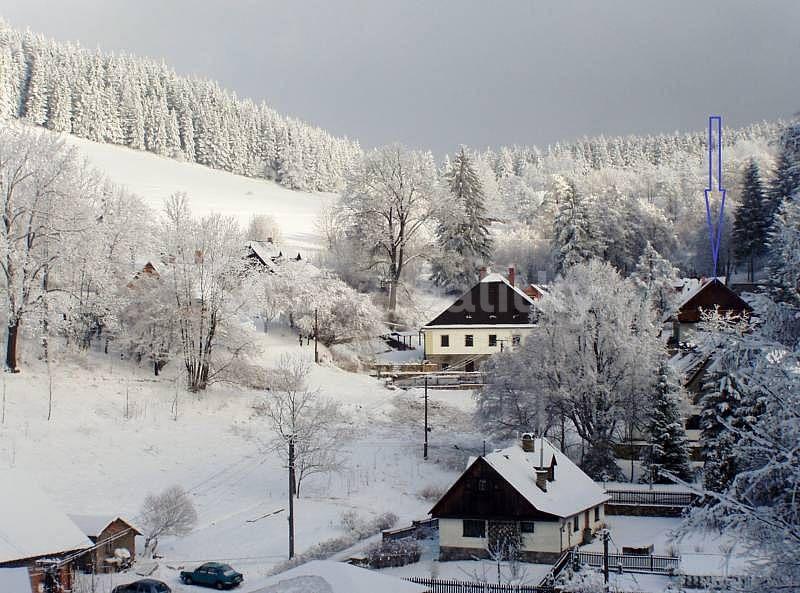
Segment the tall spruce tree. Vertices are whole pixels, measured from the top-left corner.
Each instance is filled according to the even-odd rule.
[[[585,198],[578,191],[574,182],[563,177],[557,175],[554,180],[552,194],[557,207],[554,225],[554,234],[552,244],[552,249],[556,273],[563,273],[569,268],[576,264],[588,261],[598,253],[599,242],[596,236],[596,230],[592,226]]]
[[[488,228],[490,222],[486,213],[484,191],[478,175],[466,148],[462,147],[445,172],[444,178],[449,191],[440,215],[437,231],[437,242],[441,252],[432,263],[434,283],[451,291],[464,290],[476,281],[478,266],[491,258],[493,244]]]
[[[714,373],[712,381],[704,385],[705,394],[702,400],[701,423],[701,440],[704,462],[703,480],[705,489],[715,492],[721,492],[726,489],[736,474],[735,435],[726,425],[732,422],[735,409],[740,405],[741,394],[734,378],[727,372]]]
[[[800,122],[789,126],[783,131],[780,141],[780,150],[776,162],[775,170],[767,192],[767,224],[771,225],[773,218],[779,211],[784,201],[800,191]]]
[[[739,262],[746,263],[748,267],[748,279],[753,282],[755,273],[755,263],[766,251],[765,247],[771,221],[772,213],[765,203],[765,193],[758,165],[754,159],[750,159],[744,171],[742,183],[742,201],[735,215],[733,233],[735,256]]]
[[[687,439],[679,407],[681,388],[676,379],[674,372],[667,362],[662,362],[659,371],[659,381],[654,394],[652,408],[646,430],[648,445],[643,462],[642,477],[644,482],[665,483],[673,483],[671,479],[662,472],[667,472],[683,480],[691,480],[691,471]]]
[[[775,209],[768,240],[769,266],[769,287],[773,298],[796,307],[800,306],[800,123],[787,128],[781,138],[781,149],[774,177],[770,185],[769,194],[770,207]]]

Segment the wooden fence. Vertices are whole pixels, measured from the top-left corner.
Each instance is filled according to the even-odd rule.
[[[431,593],[554,593],[553,587],[544,587],[536,585],[522,585],[502,584],[444,579],[440,579],[416,577],[409,577],[404,579],[410,582],[428,587]]]
[[[623,572],[634,572],[660,574],[674,574],[678,572],[680,565],[680,556],[638,555],[608,554],[609,569],[613,571],[621,568]],[[573,555],[581,562],[593,567],[603,567],[603,554],[598,552],[589,552],[577,550]]]
[[[607,504],[622,505],[689,507],[698,499],[696,494],[689,492],[680,492],[652,490],[607,490],[607,494],[611,497]]]

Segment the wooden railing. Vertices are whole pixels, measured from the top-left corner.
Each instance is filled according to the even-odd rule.
[[[431,593],[554,593],[553,587],[544,587],[536,585],[503,584],[445,579],[439,579],[419,577],[408,577],[403,580],[428,587]]]
[[[621,567],[623,572],[637,572],[659,574],[674,574],[678,572],[680,565],[680,556],[675,556],[609,554],[608,559],[609,570],[615,571]],[[579,561],[593,567],[603,567],[603,554],[598,552],[589,552],[576,550],[573,554]]]
[[[620,505],[657,506],[663,506],[686,507],[691,506],[698,498],[696,494],[689,492],[679,492],[652,490],[607,490],[607,494],[611,497],[607,504]]]

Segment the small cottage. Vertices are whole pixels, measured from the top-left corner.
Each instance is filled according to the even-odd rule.
[[[101,544],[90,552],[81,557],[79,565],[85,572],[116,572],[130,565],[135,557],[135,537],[142,534],[129,522],[120,517],[111,515],[70,515],[70,518],[95,545]]]
[[[424,359],[437,364],[443,370],[450,368],[469,372],[476,370],[478,364],[493,354],[519,346],[535,327],[531,320],[534,300],[514,285],[514,270],[510,267],[508,279],[497,273],[486,274],[468,291],[421,329],[424,340]]]
[[[509,541],[514,541],[520,554],[527,562],[554,563],[563,551],[588,541],[604,525],[604,505],[610,496],[547,439],[524,433],[519,444],[470,460],[465,471],[429,512],[439,523],[440,561],[491,557]]]
[[[717,310],[722,314],[740,316],[752,313],[752,308],[738,295],[717,278],[702,280],[693,291],[691,289],[667,320],[672,322],[673,329],[670,343],[676,346],[690,337],[696,326],[702,319],[704,313],[710,313]]]

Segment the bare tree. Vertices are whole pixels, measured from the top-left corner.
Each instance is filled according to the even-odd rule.
[[[155,553],[159,538],[166,535],[182,536],[190,533],[197,521],[197,514],[189,494],[180,485],[174,485],[157,494],[147,494],[140,513],[139,521],[145,530],[145,550]]]
[[[233,360],[239,357],[249,343],[238,328],[237,317],[245,304],[240,290],[246,264],[243,256],[244,240],[234,219],[215,215],[194,219],[190,213],[186,196],[178,193],[168,201],[162,233],[162,250],[168,256],[165,272],[172,290],[178,327],[177,331],[187,377],[187,388],[191,391],[202,391]],[[224,342],[224,352],[220,352],[220,342]]]
[[[274,371],[272,387],[254,406],[256,416],[266,419],[274,435],[267,447],[279,453],[288,462],[288,444],[293,441],[295,454],[294,462],[295,472],[294,492],[299,498],[301,483],[310,475],[333,471],[341,467],[341,447],[344,434],[342,427],[343,417],[338,403],[321,395],[319,391],[307,388],[306,380],[310,369],[309,363],[297,357],[283,356],[278,367]]]
[[[280,243],[282,239],[282,232],[275,219],[271,215],[261,214],[251,216],[246,233],[246,240],[268,242]]]
[[[391,317],[396,311],[398,287],[407,263],[430,248],[419,241],[422,230],[432,221],[435,210],[434,194],[436,186],[435,167],[431,153],[409,151],[398,145],[392,145],[374,150],[366,155],[360,170],[350,180],[340,202],[340,209],[347,222],[348,239],[360,244],[370,256],[367,264],[370,269],[378,268],[385,271],[389,288],[388,309]]]
[[[0,272],[5,285],[7,329],[6,368],[18,372],[17,350],[20,331],[26,316],[39,307],[47,287],[47,272],[64,253],[57,245],[66,233],[75,232],[86,225],[88,212],[85,195],[90,194],[92,177],[81,165],[74,151],[66,148],[62,139],[24,129],[7,128],[0,132],[0,255]]]

